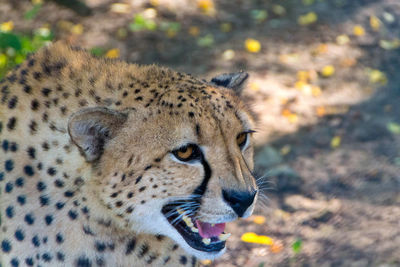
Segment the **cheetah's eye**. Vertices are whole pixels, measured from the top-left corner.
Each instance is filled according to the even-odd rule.
[[[186,162],[197,159],[200,159],[201,153],[201,152],[198,146],[193,144],[189,144],[173,151],[172,152],[172,153],[178,160]]]
[[[236,138],[237,145],[238,145],[240,149],[244,149],[244,148],[246,145],[249,133],[247,132],[243,132],[239,134],[238,135]]]

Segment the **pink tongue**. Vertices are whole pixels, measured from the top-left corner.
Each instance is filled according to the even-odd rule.
[[[225,223],[214,224],[214,226],[213,227],[210,223],[202,222],[198,220],[195,221],[195,222],[198,229],[201,237],[206,238],[216,237],[223,233],[225,227]]]

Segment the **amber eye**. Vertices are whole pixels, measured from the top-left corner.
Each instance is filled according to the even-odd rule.
[[[199,159],[201,155],[201,152],[197,145],[192,144],[188,144],[172,152],[173,154],[178,160],[183,161],[188,161],[196,159]]]
[[[238,145],[242,150],[245,145],[247,140],[248,134],[248,133],[243,132],[245,133],[240,133],[236,138],[237,145]]]

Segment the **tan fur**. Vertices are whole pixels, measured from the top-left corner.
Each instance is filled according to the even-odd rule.
[[[197,215],[206,221],[217,222],[222,215],[234,219],[232,212],[222,199],[220,188],[242,190],[256,187],[250,171],[253,167],[251,144],[242,152],[236,144],[236,135],[253,127],[249,113],[232,90],[214,86],[185,74],[181,74],[159,66],[140,66],[117,61],[94,58],[84,51],[74,50],[60,43],[41,50],[8,75],[0,84],[0,143],[8,142],[7,149],[0,148],[0,198],[0,263],[8,267],[16,259],[24,267],[31,258],[35,266],[103,266],[196,265],[196,259],[164,234],[163,229],[155,225],[159,217],[157,213],[166,200],[190,195],[201,182],[204,174],[201,168],[172,160],[171,151],[188,142],[195,143],[205,149],[205,158],[213,171]],[[127,114],[127,120],[118,127],[112,139],[107,143],[99,160],[95,163],[87,162],[68,134],[68,122],[72,114],[89,107],[103,107]],[[150,225],[157,230],[149,230]],[[40,244],[32,242],[36,238]],[[11,248],[7,251],[7,241]]]

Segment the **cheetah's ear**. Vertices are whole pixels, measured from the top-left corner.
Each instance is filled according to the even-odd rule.
[[[234,73],[222,74],[211,79],[211,83],[218,86],[222,86],[233,90],[239,95],[240,95],[247,80],[249,76],[249,74],[245,72],[236,72],[238,73]]]
[[[127,119],[127,115],[110,109],[99,107],[94,108],[87,108],[74,113],[70,118],[68,124],[68,131],[72,140],[78,147],[89,163],[99,159],[103,152],[104,147],[107,142],[115,136],[118,131]]]

